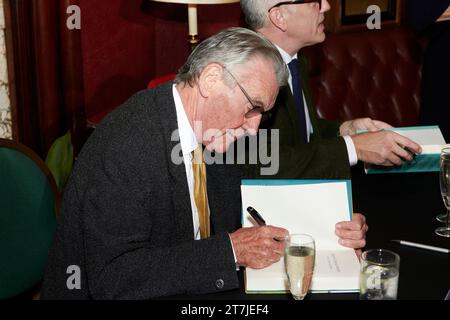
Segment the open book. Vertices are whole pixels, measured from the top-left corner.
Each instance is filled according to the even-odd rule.
[[[315,266],[311,287],[311,291],[340,292],[357,292],[359,285],[359,262],[354,250],[338,245],[338,238],[335,234],[335,226],[337,222],[350,220],[352,215],[351,186],[350,181],[298,180],[243,180],[241,187],[243,210],[242,223],[244,227],[250,227],[257,224],[245,210],[249,206],[255,208],[263,217],[267,224],[285,228],[291,233],[305,233],[311,235],[315,240],[316,249]],[[267,268],[258,270],[247,268],[245,272],[246,293],[281,293],[288,292],[287,281],[283,258],[280,261]]]
[[[377,166],[371,165],[367,167],[365,171],[369,174],[386,173],[426,172],[432,172],[439,171],[439,160],[441,151],[446,145],[444,138],[438,126],[424,126],[420,127],[407,127],[388,129],[406,137],[421,145],[422,149],[422,154],[417,154],[415,160],[408,162],[404,162],[402,166],[387,167],[383,166]]]

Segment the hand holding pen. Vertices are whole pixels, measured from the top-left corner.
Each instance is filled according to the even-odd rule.
[[[259,223],[261,223],[260,227],[242,228],[230,234],[232,244],[236,259],[237,264],[241,266],[250,267],[254,269],[259,269],[264,268],[278,261],[282,258],[284,252],[285,242],[278,239],[283,239],[285,239],[288,234],[288,230],[278,227],[265,225],[265,221],[260,217]],[[274,242],[274,238],[279,240],[275,241]]]
[[[259,226],[266,226],[266,223],[262,216],[252,207],[250,205],[247,209],[248,212],[256,222]],[[287,238],[285,237],[281,237],[283,238],[277,237],[272,238],[276,241],[283,241]]]

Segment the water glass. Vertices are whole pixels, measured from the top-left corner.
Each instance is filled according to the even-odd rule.
[[[450,148],[444,148],[441,153],[440,160],[440,171],[439,175],[440,179],[440,186],[442,198],[447,209],[446,219],[445,222],[445,226],[436,229],[435,233],[440,236],[450,238]]]
[[[372,249],[362,253],[361,259],[360,280],[359,278],[360,288],[360,300],[396,300],[397,298],[400,258],[397,254],[391,251],[383,249]]]

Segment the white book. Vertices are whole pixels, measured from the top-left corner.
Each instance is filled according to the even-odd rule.
[[[402,166],[387,167],[370,165],[365,169],[366,173],[395,173],[418,172],[434,172],[439,171],[439,161],[441,150],[446,147],[450,147],[450,145],[446,145],[446,142],[439,127],[437,126],[421,126],[417,127],[404,127],[388,129],[387,130],[393,131],[410,139],[418,144],[422,146],[422,153],[417,155],[414,161],[408,162],[404,162]]]
[[[315,267],[311,287],[312,292],[357,292],[359,285],[359,261],[353,249],[344,247],[338,244],[338,238],[335,234],[335,226],[338,222],[351,220],[352,212],[351,189],[350,181],[280,180],[243,180],[241,187],[243,210],[242,222],[244,227],[250,227],[257,224],[245,209],[250,206],[256,209],[265,220],[266,224],[285,228],[291,233],[305,233],[310,235],[315,239],[316,250]],[[246,267],[245,276],[246,293],[281,293],[288,292],[287,281],[283,258],[280,261],[267,268],[257,270]]]

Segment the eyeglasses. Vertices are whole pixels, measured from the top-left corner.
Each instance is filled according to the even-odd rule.
[[[321,8],[321,6],[322,0],[296,0],[292,1],[287,1],[281,2],[271,7],[268,11],[269,12],[273,9],[277,7],[279,7],[283,5],[295,4],[310,3],[318,3],[319,7],[320,10]]]
[[[251,118],[255,116],[263,114],[265,110],[262,106],[258,106],[254,104],[254,103],[247,92],[246,91],[237,80],[233,74],[224,66],[222,66],[232,78],[240,89],[251,105],[253,107],[249,111],[245,113],[245,118]]]

